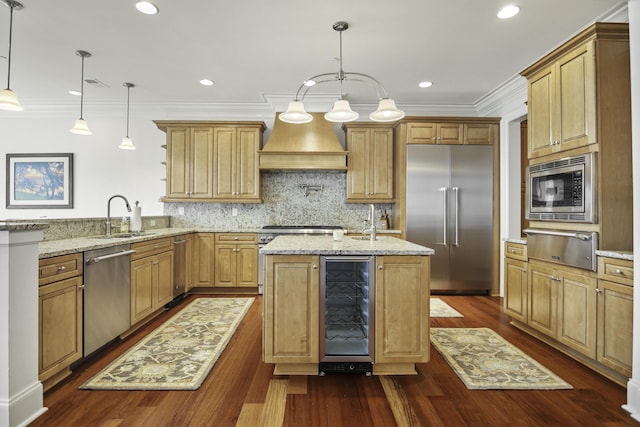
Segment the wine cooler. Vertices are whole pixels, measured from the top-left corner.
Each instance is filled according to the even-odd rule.
[[[319,374],[332,373],[362,373],[370,375],[372,371],[374,336],[374,314],[375,256],[323,256],[321,260],[320,355]]]

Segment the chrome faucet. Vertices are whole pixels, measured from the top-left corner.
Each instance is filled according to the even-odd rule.
[[[115,198],[120,198],[124,200],[128,212],[131,212],[131,208],[129,203],[125,196],[119,195],[115,195],[111,197],[110,197],[107,203],[107,215],[106,224],[105,235],[107,236],[111,236],[111,230],[110,211],[110,207],[111,201]]]
[[[366,228],[362,230],[363,235],[364,234],[369,233],[370,237],[369,241],[375,241],[376,239],[375,213],[375,206],[372,204],[370,204],[370,211],[368,221],[370,222],[370,226],[368,229]]]

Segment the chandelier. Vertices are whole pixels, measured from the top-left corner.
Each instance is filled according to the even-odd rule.
[[[294,100],[289,103],[287,110],[279,115],[279,119],[287,123],[300,124],[307,123],[313,120],[313,116],[305,111],[303,100],[310,88],[319,84],[336,81],[339,87],[340,99],[335,102],[332,110],[324,115],[325,119],[332,122],[349,122],[359,119],[359,114],[351,109],[349,102],[343,98],[343,81],[355,81],[371,85],[375,88],[379,101],[378,109],[370,114],[370,120],[378,122],[392,122],[403,118],[406,114],[401,110],[397,109],[394,101],[388,97],[387,93],[381,83],[370,75],[354,72],[344,72],[342,64],[342,32],[349,28],[348,22],[340,21],[333,24],[333,29],[339,33],[340,39],[339,71],[335,73],[325,73],[316,75],[305,80],[298,89]]]

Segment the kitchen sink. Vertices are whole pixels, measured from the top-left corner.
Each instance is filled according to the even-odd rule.
[[[358,240],[364,240],[366,241],[371,240],[369,236],[350,236],[351,239]],[[383,237],[377,236],[376,236],[375,240],[381,240],[382,238]]]

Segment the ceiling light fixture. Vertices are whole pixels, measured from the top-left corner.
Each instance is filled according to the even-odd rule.
[[[158,7],[153,4],[153,3],[146,1],[139,1],[141,2],[137,2],[135,6],[137,10],[145,14],[152,15],[154,15],[158,13]]]
[[[11,53],[12,41],[12,31],[13,15],[14,9],[19,10],[23,8],[22,4],[16,1],[10,0],[2,0],[1,3],[10,8],[9,39],[7,60],[8,64],[7,73],[7,87],[0,92],[0,109],[12,111],[21,111],[24,109],[19,102],[15,93],[10,88]]]
[[[379,101],[378,109],[370,114],[369,118],[373,121],[380,122],[390,122],[398,120],[404,117],[405,113],[396,108],[394,100],[389,99],[384,88],[380,82],[367,74],[344,71],[342,65],[342,32],[349,28],[348,22],[340,21],[333,24],[333,29],[340,33],[340,46],[339,69],[338,73],[325,73],[317,75],[305,80],[298,89],[294,100],[290,102],[287,110],[279,115],[279,119],[287,123],[300,124],[307,123],[313,120],[313,116],[305,111],[303,101],[309,89],[314,86],[326,82],[337,81],[339,86],[340,99],[335,102],[333,109],[325,114],[325,119],[334,122],[347,122],[357,120],[360,115],[351,109],[348,101],[343,98],[342,84],[346,80],[356,81],[372,85],[376,90]]]
[[[129,120],[130,114],[129,116],[130,98],[130,89],[136,86],[132,83],[126,82],[122,84],[127,88],[127,111],[126,132],[126,136],[122,140],[118,148],[125,150],[135,150],[136,148],[132,140],[129,136]]]
[[[421,88],[427,88],[432,86],[432,82],[428,81],[423,81],[418,84],[418,86]]]
[[[84,88],[83,90],[84,82],[84,61],[86,57],[90,57],[91,55],[88,51],[79,50],[74,53],[81,57],[82,64],[81,69],[81,83],[80,92],[81,96],[80,111],[80,118],[76,120],[74,126],[70,131],[72,133],[82,135],[92,135],[92,133],[83,117],[83,108]]]
[[[504,7],[497,13],[497,17],[501,19],[507,19],[512,17],[518,14],[520,10],[518,6],[514,5],[509,5]]]
[[[209,79],[202,79],[201,81],[200,79],[200,84],[206,86],[212,86],[214,83],[215,82]]]

